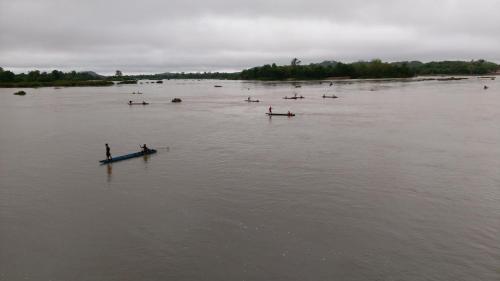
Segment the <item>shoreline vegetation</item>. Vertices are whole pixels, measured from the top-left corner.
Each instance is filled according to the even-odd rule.
[[[368,79],[380,79],[413,78],[417,76],[445,76],[455,75],[459,76],[480,75],[491,75],[498,74],[500,70],[500,65],[483,60],[463,61],[446,61],[423,63],[418,61],[392,62],[383,62],[377,59],[370,61],[362,61],[351,63],[343,63],[335,61],[327,61],[302,65],[300,59],[294,58],[289,65],[276,65],[275,63],[246,69],[240,72],[227,73],[223,72],[171,73],[165,73],[149,75],[124,75],[118,70],[114,76],[103,76],[91,71],[81,72],[72,71],[66,72],[55,70],[51,72],[42,72],[36,70],[25,73],[16,74],[0,67],[0,87],[9,88],[63,87],[84,86],[94,87],[99,86],[109,86],[117,84],[137,84],[139,79],[157,80],[150,83],[161,83],[162,79],[201,79],[234,80],[286,81],[305,80]],[[439,81],[458,80],[462,78],[452,78],[434,79]]]

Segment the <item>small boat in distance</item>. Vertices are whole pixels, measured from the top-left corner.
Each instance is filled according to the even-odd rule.
[[[261,102],[258,100],[252,100],[250,96],[245,100],[243,101],[250,102]]]
[[[324,98],[331,98],[334,99],[339,97],[335,95],[333,95],[329,96],[325,95],[321,96]]]
[[[120,156],[114,157],[110,159],[102,160],[98,161],[102,164],[107,164],[120,161],[147,155],[153,154],[157,152],[158,151],[154,149],[150,149],[146,152],[143,151],[139,152],[133,153]]]
[[[296,92],[293,97],[288,97],[286,96],[282,99],[292,99],[296,100],[299,99],[303,99],[306,97],[301,96],[303,95],[299,96],[298,96]]]
[[[214,87],[219,88],[223,86],[220,85],[214,85]]]
[[[179,98],[175,98],[170,101],[173,103],[179,103],[183,101]]]
[[[267,113],[265,114],[271,117],[272,116],[286,116],[291,117],[295,116],[295,114],[290,112],[286,113]]]
[[[129,100],[128,105],[149,105],[149,103],[145,102],[146,101],[140,102],[134,102],[130,101]]]

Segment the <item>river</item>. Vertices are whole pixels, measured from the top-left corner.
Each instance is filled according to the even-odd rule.
[[[27,96],[11,95],[18,89],[0,89],[0,280],[94,281],[103,280],[395,280],[500,280],[500,82],[472,77],[461,81],[341,81],[333,83],[302,82],[299,89],[291,83],[224,81],[166,80],[163,84],[149,83],[108,87],[50,88],[26,89]],[[156,154],[101,166],[97,161],[105,158],[105,143],[109,143],[114,156],[138,151],[142,143],[159,150]],[[296,117],[265,116],[270,104],[275,112],[294,112]],[[306,98],[301,100],[282,100],[295,93]],[[322,94],[337,95],[338,99],[322,99]],[[129,106],[129,100],[151,104]],[[261,103],[244,102],[248,95]],[[182,98],[182,103],[170,103],[174,97]]]

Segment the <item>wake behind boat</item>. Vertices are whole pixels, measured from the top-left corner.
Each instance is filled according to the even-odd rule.
[[[128,154],[111,158],[111,159],[102,160],[98,161],[102,164],[107,164],[120,161],[129,159],[143,156],[153,154],[157,152],[157,150],[153,149],[148,149],[148,151],[144,152],[144,151]]]

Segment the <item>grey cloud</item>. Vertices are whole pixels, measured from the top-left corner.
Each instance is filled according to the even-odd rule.
[[[500,2],[493,0],[467,1],[463,0],[423,1],[392,0],[372,1],[353,0],[349,1],[299,1],[295,0],[261,1],[239,1],[223,0],[201,1],[188,0],[178,1],[136,1],[18,0],[14,1],[0,0],[0,66],[20,71],[34,68],[89,69],[109,73],[118,68],[126,72],[141,72],[235,70],[265,63],[286,63],[293,57],[300,57],[305,62],[335,59],[345,61],[376,58],[391,60],[415,59],[422,60],[483,58],[499,62],[500,54],[497,48],[500,44],[497,28],[500,24],[496,12],[500,10]]]

